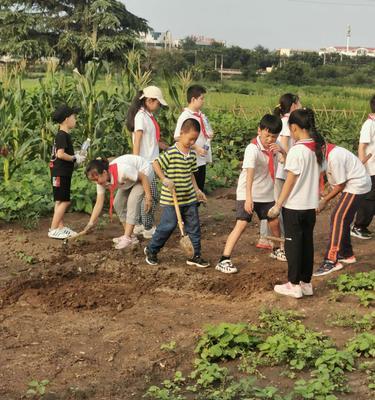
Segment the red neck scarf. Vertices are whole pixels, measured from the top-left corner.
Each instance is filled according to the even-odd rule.
[[[109,186],[110,194],[110,208],[109,213],[111,221],[112,221],[112,213],[114,201],[114,193],[117,188],[118,184],[118,168],[117,164],[112,164],[110,165],[109,166],[109,172],[111,176],[113,179],[113,183]]]
[[[330,153],[336,146],[336,145],[328,143],[325,146],[325,157],[327,161],[328,159],[328,157]]]
[[[160,127],[153,114],[148,112],[145,109],[144,111],[149,117],[153,123],[155,128],[155,133],[157,142],[161,141],[160,140]]]
[[[315,152],[316,147],[316,143],[312,140],[313,141],[300,141],[295,143],[295,145],[303,145],[310,149],[311,151]]]
[[[201,128],[201,131],[206,139],[210,138],[209,137],[209,135],[207,133],[203,118],[203,116],[201,112],[194,112],[193,115],[197,117],[199,119]]]
[[[375,121],[375,116],[371,115],[370,113],[368,116],[369,121],[370,120]]]
[[[274,183],[275,179],[275,168],[274,163],[273,152],[270,150],[262,149],[259,143],[257,138],[254,138],[251,142],[251,143],[256,145],[260,151],[268,156],[268,167],[269,173]]]

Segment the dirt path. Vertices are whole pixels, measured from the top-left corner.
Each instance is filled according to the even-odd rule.
[[[0,363],[0,399],[18,399],[25,395],[28,383],[33,379],[50,381],[45,399],[141,399],[146,389],[153,383],[157,383],[176,369],[189,370],[196,338],[205,323],[255,321],[261,307],[276,307],[300,310],[307,314],[306,324],[329,334],[340,344],[353,335],[351,329],[331,329],[324,322],[328,314],[349,309],[360,310],[356,302],[327,302],[329,291],[326,282],[331,277],[314,280],[316,296],[297,300],[279,297],[272,292],[273,285],[286,279],[286,264],[271,260],[266,252],[255,249],[258,227],[254,221],[236,249],[234,259],[241,272],[230,277],[219,273],[213,269],[201,270],[187,267],[178,247],[178,235],[174,236],[160,255],[161,266],[152,267],[145,264],[141,245],[132,251],[120,252],[111,249],[111,238],[122,231],[117,223],[105,225],[102,229],[65,249],[61,243],[46,238],[49,220],[42,220],[37,231],[26,231],[19,227],[0,225]],[[202,209],[203,255],[215,264],[233,223],[234,211],[233,190],[220,190],[210,197],[210,207]],[[373,241],[354,241],[358,264],[348,267],[348,271],[365,271],[375,267]],[[326,244],[329,218],[329,212],[318,217],[316,233],[316,262],[320,261]],[[85,225],[88,216],[69,214],[68,220],[75,229]],[[177,343],[176,352],[167,353],[160,350],[160,345],[173,340]],[[356,399],[366,399],[361,383],[356,381]]]

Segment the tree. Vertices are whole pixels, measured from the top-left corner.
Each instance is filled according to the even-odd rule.
[[[44,56],[56,55],[63,61],[72,61],[75,66],[82,70],[87,61],[96,57],[103,59],[123,59],[126,51],[138,44],[138,33],[148,31],[148,26],[145,20],[134,15],[127,10],[124,4],[116,0],[23,0],[18,1],[2,0],[0,7],[0,51],[16,56],[34,59]]]

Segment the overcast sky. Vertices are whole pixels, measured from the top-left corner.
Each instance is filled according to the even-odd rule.
[[[122,0],[126,5],[129,11],[148,20],[150,26],[157,31],[171,30],[173,38],[183,38],[193,34],[202,35],[220,40],[225,40],[228,45],[238,45],[245,48],[252,48],[259,44],[271,49],[282,48],[317,49],[328,46],[346,44],[346,27],[351,24],[352,32],[351,46],[360,46],[375,47],[374,17],[375,11],[375,0],[195,0]]]

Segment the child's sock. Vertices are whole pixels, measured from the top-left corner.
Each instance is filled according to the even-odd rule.
[[[226,260],[230,260],[230,257],[228,256],[224,256],[224,255],[220,258],[219,262],[225,261]]]

